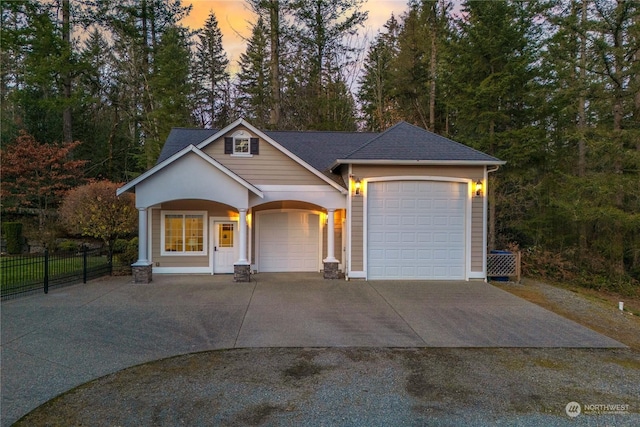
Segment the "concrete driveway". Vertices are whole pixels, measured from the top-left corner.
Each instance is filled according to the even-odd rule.
[[[251,283],[233,283],[230,276],[156,276],[150,285],[132,285],[129,277],[104,279],[2,303],[2,425],[8,425],[32,409],[61,393],[82,383],[136,364],[180,354],[216,349],[252,347],[589,347],[597,348],[626,347],[620,343],[485,283],[477,282],[406,282],[324,281],[319,274],[257,274]]]

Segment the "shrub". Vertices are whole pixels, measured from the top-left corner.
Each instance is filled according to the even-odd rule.
[[[138,258],[138,237],[134,237],[129,241],[125,251],[122,254],[124,259],[127,263],[132,264],[136,262]]]
[[[7,245],[7,252],[10,254],[20,254],[22,251],[23,242],[22,229],[22,223],[14,222],[8,222],[3,224],[3,229]]]
[[[115,254],[119,263],[125,266],[129,266],[137,261],[138,257],[138,236],[128,241],[123,239],[119,239],[119,245],[121,245],[121,250],[114,250],[114,254]]]
[[[532,247],[522,252],[522,274],[526,276],[535,277],[547,280],[566,282],[571,282],[576,278],[577,270],[576,266],[565,258],[562,254],[544,249],[539,247]]]
[[[70,252],[75,252],[77,251],[79,247],[77,243],[73,241],[67,240],[60,242],[57,245],[57,249],[61,251]]]
[[[119,254],[124,253],[127,249],[128,245],[130,244],[128,240],[119,238],[115,240],[113,248],[113,253],[115,254]]]

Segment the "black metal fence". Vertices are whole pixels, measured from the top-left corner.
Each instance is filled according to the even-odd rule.
[[[112,274],[113,268],[113,260],[109,253],[106,249],[90,249],[84,248],[79,251],[61,252],[51,253],[47,251],[42,254],[4,255],[0,256],[0,268],[1,300],[38,292],[48,293],[49,289],[75,284],[99,277]]]

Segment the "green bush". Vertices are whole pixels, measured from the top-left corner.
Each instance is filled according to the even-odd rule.
[[[10,254],[19,254],[22,252],[22,248],[24,241],[22,233],[22,223],[14,222],[8,222],[3,224],[3,230],[7,245],[7,252]]]
[[[119,254],[119,258],[120,262],[126,265],[130,265],[136,262],[138,258],[138,236],[129,241],[125,241],[127,244],[125,250]]]
[[[73,241],[67,240],[60,242],[57,245],[57,249],[61,251],[69,252],[73,252],[77,251],[79,247],[77,243]]]
[[[125,239],[116,239],[114,243],[113,249],[113,253],[116,254],[120,254],[125,252],[126,251],[129,244],[129,241]]]

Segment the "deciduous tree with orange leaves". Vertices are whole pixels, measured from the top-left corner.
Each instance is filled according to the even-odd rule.
[[[136,230],[138,217],[134,202],[134,196],[128,192],[118,197],[115,190],[122,185],[105,180],[92,182],[69,191],[65,197],[59,211],[61,221],[70,232],[100,239],[107,245],[111,254],[116,239],[129,235]]]
[[[2,185],[1,189],[2,201],[2,209],[7,212],[37,213],[38,217],[39,231],[42,237],[49,213],[57,208],[66,192],[70,189],[85,182],[83,170],[86,161],[72,159],[72,151],[82,143],[78,141],[60,144],[42,144],[25,131],[21,131],[15,142],[1,151]]]

